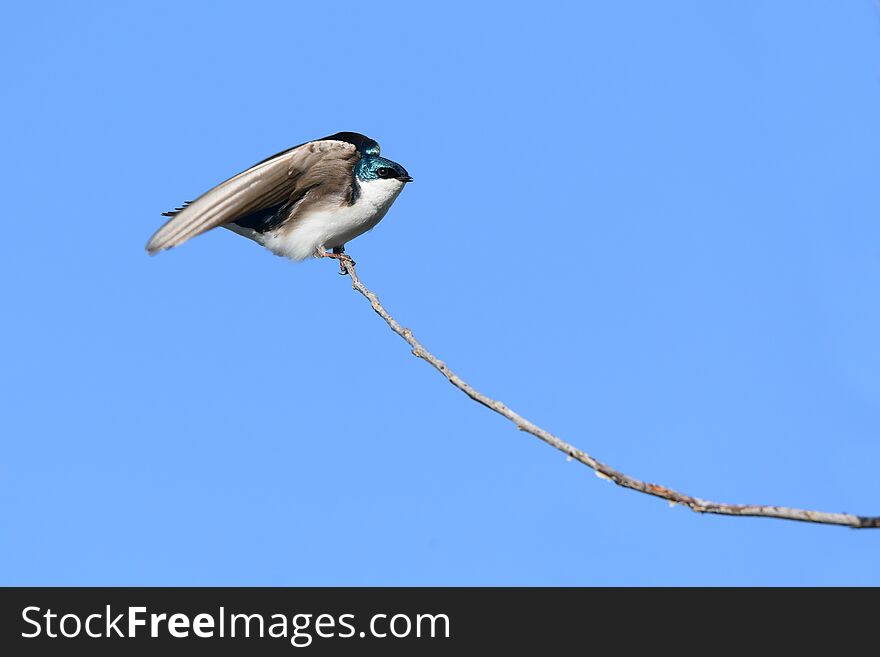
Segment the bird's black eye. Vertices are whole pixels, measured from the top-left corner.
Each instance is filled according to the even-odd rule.
[[[377,169],[377,175],[381,178],[387,178],[391,176],[393,172],[390,168],[385,167],[381,167]]]

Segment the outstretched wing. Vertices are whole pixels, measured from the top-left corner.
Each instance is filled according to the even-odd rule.
[[[267,208],[290,202],[294,203],[313,190],[317,192],[321,184],[334,186],[333,193],[347,198],[351,197],[352,170],[360,155],[356,145],[345,141],[326,139],[306,143],[278,154],[227,180],[174,212],[169,220],[152,237],[145,248],[151,254],[174,247],[206,231]],[[340,181],[349,186],[339,195]]]

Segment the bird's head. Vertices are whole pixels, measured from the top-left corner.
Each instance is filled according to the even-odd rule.
[[[359,182],[365,182],[377,180],[394,180],[404,183],[410,182],[413,180],[404,167],[397,163],[378,155],[366,154],[361,157],[355,168],[355,174]]]

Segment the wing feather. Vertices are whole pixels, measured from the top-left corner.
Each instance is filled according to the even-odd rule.
[[[294,147],[256,165],[213,188],[181,208],[155,233],[146,246],[147,251],[151,254],[177,246],[190,239],[213,228],[232,222],[236,219],[299,197],[323,183],[337,185],[342,180],[351,180],[351,172],[360,155],[355,145],[344,141],[320,140]]]

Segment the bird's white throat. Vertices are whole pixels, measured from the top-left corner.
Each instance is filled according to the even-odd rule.
[[[290,225],[283,225],[276,231],[262,235],[260,241],[275,254],[297,260],[303,260],[315,256],[318,251],[342,245],[376,226],[386,213],[403,188],[405,183],[395,179],[375,179],[359,183],[359,195],[355,204],[321,208],[299,218]]]

